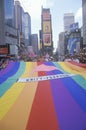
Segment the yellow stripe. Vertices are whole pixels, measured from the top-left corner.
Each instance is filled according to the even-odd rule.
[[[2,97],[1,99],[0,97],[0,121],[7,112],[14,102],[21,92],[25,86],[25,83],[21,84],[23,83],[15,83]],[[26,63],[26,67],[25,72],[23,76],[23,77],[27,77],[29,73],[28,74],[28,70],[29,72],[32,66],[31,63]]]
[[[78,74],[84,77],[85,79],[86,77],[86,69],[72,64],[68,62],[59,62],[59,63],[62,67],[63,69],[69,73]]]
[[[17,100],[15,99],[16,101],[14,105],[12,106],[12,102],[11,105],[12,107],[11,108],[10,110],[6,115],[0,122],[0,124],[5,124],[4,126],[0,125],[0,129],[7,130],[5,129],[14,130],[24,130],[26,126],[27,122],[30,112],[31,108],[34,98],[37,86],[37,83],[17,83],[13,86],[15,86],[15,90],[17,88],[17,91],[15,92],[14,92],[16,96],[16,92],[18,91],[18,89],[21,90],[19,89],[24,88],[22,92],[19,96]],[[36,66],[38,65],[36,63],[32,64],[34,63],[26,63],[26,70],[24,74],[21,76],[24,77],[30,76],[30,73],[27,73],[31,70]],[[35,73],[35,76],[37,76],[37,73]],[[13,89],[11,92],[14,91]],[[14,97],[14,96],[12,97],[13,99]],[[21,87],[18,87],[19,86]],[[13,102],[14,104],[14,101]]]
[[[23,85],[21,84],[16,83],[5,93],[7,94],[3,94],[5,95],[1,98],[0,99],[0,121],[7,112],[15,101],[18,96],[21,92],[24,86],[23,87],[24,83]]]

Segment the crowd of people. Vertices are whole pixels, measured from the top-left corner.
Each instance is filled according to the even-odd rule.
[[[63,60],[62,61],[64,62],[68,62],[73,61],[79,63],[84,63],[85,65],[86,61],[86,55],[85,54],[81,54],[77,55],[76,54],[72,55],[68,54],[70,55],[65,55]],[[46,55],[42,56],[44,55],[40,55],[31,59],[25,60],[22,61],[29,62],[27,61],[36,62],[43,62],[54,61],[52,62],[60,61],[59,59],[58,61],[56,56],[49,56],[48,54]],[[6,67],[11,59],[5,58],[4,58],[0,60],[0,70],[6,68]],[[14,60],[17,61],[17,60],[18,59]],[[22,59],[18,60],[21,61],[21,60]]]
[[[76,54],[72,55],[68,54],[63,57],[65,58],[59,59],[58,59],[56,55],[51,56],[47,55],[40,55],[31,59],[31,58],[27,61],[37,62],[46,61],[44,62],[51,61],[55,62],[60,61],[66,62],[73,61],[79,63],[86,63],[86,55],[78,55]]]
[[[66,55],[64,61],[73,61],[79,63],[86,63],[86,55],[84,54],[77,54],[79,55],[75,54],[73,55]]]

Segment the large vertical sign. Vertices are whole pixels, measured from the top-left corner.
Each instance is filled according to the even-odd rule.
[[[51,46],[51,34],[43,34],[43,38],[44,46]]]
[[[43,44],[45,47],[49,46],[47,47],[51,47],[52,43],[52,33],[51,20],[50,10],[48,9],[44,9],[42,15],[42,25],[43,39]]]
[[[43,21],[43,33],[51,33],[51,26],[50,21]]]
[[[51,16],[49,12],[47,11],[45,12],[43,12],[43,20],[50,20],[51,18]]]
[[[75,50],[77,54],[78,53],[80,52],[80,38],[70,38],[68,42],[68,49],[70,54],[73,54]]]

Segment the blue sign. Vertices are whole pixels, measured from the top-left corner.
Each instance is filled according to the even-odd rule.
[[[80,46],[80,38],[70,38],[68,41],[68,46],[67,47],[70,54],[73,54],[75,49],[77,54],[78,52],[79,54]]]
[[[79,24],[78,23],[74,23],[70,25],[70,32],[72,32],[79,29]]]

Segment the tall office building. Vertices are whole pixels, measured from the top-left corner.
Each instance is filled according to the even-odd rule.
[[[0,45],[1,45],[5,44],[4,37],[4,16],[5,18],[4,13],[4,0],[0,0]]]
[[[64,16],[64,20],[63,18],[64,24],[64,32],[67,32],[65,31],[69,32],[70,30],[70,25],[74,23],[75,22],[74,15],[73,13],[65,13]]]
[[[21,33],[22,31],[22,9],[19,1],[15,1],[15,26]]]
[[[25,13],[23,8],[21,8],[22,14],[22,34],[25,39]]]
[[[11,56],[19,55],[18,54],[18,47],[16,46],[18,43],[18,33],[16,28],[13,27],[15,27],[14,22],[15,18],[14,17],[14,0],[4,0],[4,4],[5,16],[5,25],[6,23],[5,30],[5,44],[7,45],[9,52],[7,53]]]
[[[20,45],[25,43],[25,13],[19,1],[17,0],[15,2],[15,26],[17,30],[18,28],[19,42],[19,47]]]
[[[10,26],[13,26],[14,28],[14,0],[4,0],[4,5],[5,9],[4,7],[5,11],[5,23]]]
[[[42,45],[44,45],[42,47],[45,53],[52,53],[53,49],[53,45],[52,36],[52,22],[51,18],[50,9],[48,8],[43,8],[42,6],[42,12],[41,19],[42,33],[42,43],[43,41]]]
[[[25,15],[25,43],[26,45],[30,45],[31,43],[30,42],[31,30],[31,18],[29,14],[29,13],[26,12]]]
[[[83,47],[86,48],[86,0],[82,0],[82,6],[83,18]]]
[[[17,31],[14,27],[14,0],[0,0],[0,57],[5,57],[9,54],[11,56],[18,54],[17,48],[16,44],[18,43],[18,38]]]
[[[63,57],[65,53],[65,45],[64,41],[65,37],[65,33],[63,32],[62,31],[59,35],[59,44],[58,45],[60,57],[61,55]]]
[[[36,34],[32,34],[31,37],[31,43],[33,50],[35,53],[36,54],[38,54],[38,35]]]

